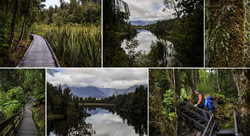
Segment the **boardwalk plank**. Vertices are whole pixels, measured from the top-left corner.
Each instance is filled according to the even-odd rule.
[[[42,37],[38,35],[32,34],[33,38],[33,41],[30,46],[28,50],[21,60],[18,65],[18,67],[57,67],[56,62],[54,59],[54,58],[51,51],[45,41]]]
[[[21,123],[17,131],[16,136],[39,136],[38,130],[37,129],[32,117],[32,113],[30,109],[32,108],[32,105],[34,101],[34,98],[32,98],[30,102],[29,102],[25,108],[25,110],[23,118]]]

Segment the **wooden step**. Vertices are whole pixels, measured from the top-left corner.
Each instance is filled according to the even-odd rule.
[[[219,130],[216,134],[216,135],[223,136],[235,136],[235,131],[232,129],[226,129],[222,130]]]

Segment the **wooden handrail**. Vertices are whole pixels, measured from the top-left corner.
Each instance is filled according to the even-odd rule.
[[[3,136],[10,136],[14,135],[14,134],[16,130],[19,126],[23,117],[23,115],[25,108],[24,110],[24,105],[22,105],[22,109],[20,110],[15,114],[11,117],[1,122],[0,123],[0,132],[5,129],[8,125],[10,125],[7,130],[3,133]]]
[[[183,113],[179,113],[186,118],[187,118],[196,124],[199,125],[200,128],[205,129],[205,126],[200,123],[192,118]]]
[[[237,114],[235,109],[233,110],[234,112],[234,121],[235,131],[235,135],[238,136],[239,132],[238,131],[238,127],[236,114]]]
[[[181,106],[182,108],[192,113],[197,115],[199,117],[203,119],[206,123],[210,121],[208,119],[204,117],[199,114],[195,113],[194,111],[190,110],[187,108],[183,106]]]
[[[192,104],[185,101],[182,102],[190,106],[191,107],[204,112],[208,114],[210,117],[211,115],[211,113],[205,110],[198,107],[196,107]]]
[[[213,123],[214,114],[211,115],[213,116],[211,116],[206,128],[205,129],[205,130],[202,135],[202,136],[206,136],[206,134],[211,123],[212,121]],[[212,127],[212,129],[213,129],[213,128]],[[211,129],[211,131],[212,131],[212,130]]]
[[[215,125],[214,121],[209,135],[210,136],[212,136]]]

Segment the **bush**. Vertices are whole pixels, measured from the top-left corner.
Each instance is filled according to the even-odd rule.
[[[101,31],[100,27],[91,26],[89,27],[70,27],[68,26],[61,29],[55,28],[50,29],[46,31],[46,38],[52,47],[56,55],[59,60],[61,65],[63,65],[73,67],[82,66],[87,67],[100,66],[101,64]]]
[[[213,90],[213,85],[212,85],[208,82],[203,82],[199,84],[198,83],[197,89],[202,92],[203,95],[208,94],[213,95],[210,93],[212,93],[214,89]]]

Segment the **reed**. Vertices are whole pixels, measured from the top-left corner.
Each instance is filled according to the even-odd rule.
[[[50,28],[46,30],[45,36],[48,41],[53,49],[59,61],[62,66],[77,67],[96,67],[101,66],[101,28],[99,27],[94,26],[84,27],[74,27],[66,26],[62,28]]]

